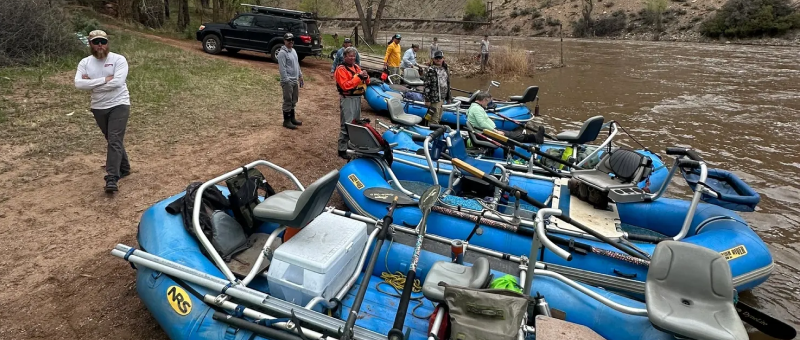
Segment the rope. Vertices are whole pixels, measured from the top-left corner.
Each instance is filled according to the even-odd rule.
[[[621,130],[627,135],[636,143],[643,149],[647,149],[644,145],[639,142],[635,137],[625,130],[625,129],[621,124],[617,123]]]
[[[381,277],[384,281],[377,284],[374,288],[379,292],[394,297],[400,298],[402,289],[404,287],[406,280],[406,276],[399,271],[395,271],[395,273],[391,274],[387,272],[382,272]],[[410,300],[417,301],[418,303],[412,310],[411,315],[416,318],[421,319],[429,319],[433,314],[433,312],[426,316],[420,316],[416,315],[416,310],[425,304],[424,296],[420,296],[416,297],[411,297]],[[415,279],[412,289],[412,294],[421,292],[422,288],[419,279]],[[384,258],[385,260],[385,267],[388,271],[388,255],[394,240],[392,238]],[[381,285],[388,285],[394,289],[395,293],[385,291],[380,289]]]

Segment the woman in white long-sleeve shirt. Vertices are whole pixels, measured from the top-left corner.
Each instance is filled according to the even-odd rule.
[[[131,170],[127,154],[124,147],[123,141],[127,123],[130,113],[130,98],[126,83],[128,71],[128,64],[125,57],[109,51],[107,34],[101,30],[96,30],[89,33],[89,40],[92,55],[82,59],[79,63],[75,77],[75,85],[77,89],[91,91],[91,103],[90,107],[96,121],[107,141],[107,151],[105,183],[105,192],[110,193],[118,191],[118,180],[130,174]]]

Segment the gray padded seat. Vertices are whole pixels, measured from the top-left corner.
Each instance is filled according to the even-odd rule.
[[[393,98],[389,99],[383,99],[386,101],[388,110],[392,121],[396,123],[404,125],[411,126],[418,124],[422,121],[422,117],[405,113],[403,109],[403,105],[401,100],[397,98]]]
[[[437,285],[442,281],[450,285],[473,288],[482,288],[487,284],[490,278],[490,265],[488,260],[483,257],[477,258],[472,267],[443,261],[436,262],[428,272],[422,288],[423,295],[428,299],[434,302],[444,303],[444,287]]]
[[[508,101],[523,103],[531,102],[535,100],[538,94],[539,88],[538,86],[529,86],[521,96],[510,96]]]
[[[650,159],[632,150],[624,149],[618,149],[603,155],[595,169],[577,170],[572,170],[571,174],[574,178],[579,180],[598,189],[605,191],[616,188],[636,186],[640,181],[649,176],[652,171],[652,165]],[[611,177],[611,174],[623,175],[630,178]]]
[[[597,137],[602,129],[604,118],[603,116],[594,116],[584,122],[580,130],[577,131],[573,130],[560,133],[556,136],[557,140],[575,144],[585,144],[594,141]]]
[[[333,170],[307,187],[304,191],[292,190],[283,191],[267,198],[256,206],[253,212],[255,217],[261,221],[277,223],[289,227],[302,228],[321,213],[330,199],[338,181],[339,174],[339,170]]]
[[[408,91],[408,88],[405,86],[398,84],[392,84],[388,85],[390,89],[400,92],[404,92],[403,93]]]
[[[664,241],[659,243],[653,254],[645,285],[645,297],[649,320],[658,329],[683,337],[701,340],[747,340],[748,335],[733,303],[733,292],[732,275],[729,264],[723,256],[716,252],[700,246],[684,242]]]
[[[403,79],[404,83],[409,85],[412,86],[423,86],[424,84],[423,79],[422,81],[416,69],[412,68],[407,68],[403,70]]]

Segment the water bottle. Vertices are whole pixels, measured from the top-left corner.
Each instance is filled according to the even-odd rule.
[[[543,315],[549,317],[551,317],[551,312],[548,304],[546,301],[544,296],[542,295],[537,291],[537,295],[534,298],[535,305],[534,307],[536,316],[537,315]]]

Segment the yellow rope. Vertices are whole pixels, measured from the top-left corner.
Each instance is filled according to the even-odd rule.
[[[402,291],[406,281],[406,276],[402,273],[397,271],[393,274],[386,272],[382,272],[381,277],[385,283],[390,285],[395,288],[398,292]],[[419,279],[415,279],[412,289],[412,293],[417,293],[421,292],[422,288]]]

